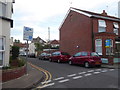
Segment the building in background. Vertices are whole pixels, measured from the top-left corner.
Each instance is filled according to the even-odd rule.
[[[15,0],[0,0],[0,67],[7,66],[9,65],[9,60],[10,46],[10,30],[13,26],[13,20],[11,18],[13,11],[13,3],[15,3]]]
[[[50,42],[51,48],[55,48],[59,49],[59,40],[51,40]]]
[[[101,55],[101,57],[106,58],[110,55],[114,55],[116,45],[115,44],[116,40],[119,41],[120,41],[120,19],[116,17],[110,16],[108,16],[104,9],[103,12],[101,14],[92,12],[79,9],[75,8],[70,8],[66,16],[66,17],[63,22],[59,29],[60,33],[60,50],[66,52],[70,53],[72,55],[80,51],[91,51],[98,52],[99,55]],[[112,58],[109,62],[109,63],[113,63]]]
[[[45,43],[46,45],[46,42],[38,36],[37,38],[32,38],[34,39],[30,42],[33,43],[40,43],[44,45]]]
[[[118,3],[118,16],[120,19],[120,0]]]

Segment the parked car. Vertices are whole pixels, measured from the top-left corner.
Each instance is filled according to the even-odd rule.
[[[50,61],[57,61],[58,63],[63,62],[68,62],[68,61],[70,57],[70,55],[66,52],[57,51],[53,53],[52,54],[49,60]]]
[[[37,57],[41,60],[49,60],[49,57],[52,55],[47,53],[43,52],[45,53],[42,53]]]
[[[73,56],[69,58],[69,64],[79,64],[83,65],[87,68],[93,66],[101,66],[102,62],[100,56],[95,52],[79,52],[77,53]]]
[[[30,53],[29,52],[28,57],[32,58],[36,58],[36,57],[35,53]]]

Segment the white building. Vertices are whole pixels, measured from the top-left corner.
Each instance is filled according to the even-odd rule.
[[[120,0],[118,3],[118,16],[120,19]]]
[[[34,53],[35,55],[36,52],[35,51],[36,47],[35,47],[34,43],[30,43],[29,46],[28,50],[30,51],[28,52],[29,54]]]
[[[13,26],[13,20],[11,18],[13,11],[13,3],[16,1],[12,0],[0,0],[0,67],[7,66],[9,65],[9,59],[10,45],[10,30]]]

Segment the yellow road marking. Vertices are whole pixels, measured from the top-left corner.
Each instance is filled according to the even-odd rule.
[[[29,64],[34,68],[35,68],[40,71],[42,71],[45,75],[46,77],[44,81],[47,81],[52,79],[52,77],[51,73],[44,69],[36,66],[36,65],[31,64],[33,63],[28,62],[28,64]],[[40,88],[44,87],[44,85],[48,84],[46,83],[42,86],[39,86],[35,88]]]

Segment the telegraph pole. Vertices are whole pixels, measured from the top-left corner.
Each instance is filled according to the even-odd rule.
[[[49,54],[50,52],[50,27],[48,27],[48,36],[49,48]]]

